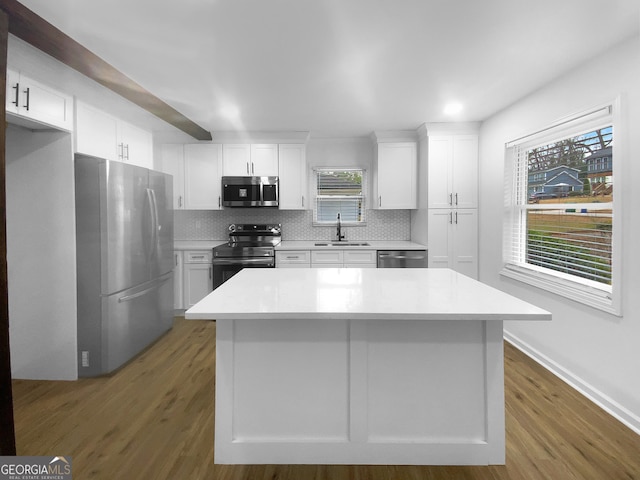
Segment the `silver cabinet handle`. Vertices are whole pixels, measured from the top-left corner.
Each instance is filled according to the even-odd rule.
[[[449,195],[449,205],[453,205],[453,195],[451,192]]]
[[[304,201],[304,195],[302,195],[302,207],[304,207],[305,206]]]
[[[379,207],[381,207],[381,196],[379,196]]]
[[[455,196],[455,204],[457,207],[458,203],[458,193],[456,193]]]
[[[249,175],[249,162],[246,162],[246,167],[247,175]]]
[[[254,172],[254,164],[255,163],[251,162],[251,173],[253,176]]]
[[[14,88],[16,90],[15,95],[15,101],[12,101],[11,103],[16,105],[16,107],[19,107],[19,83],[16,83],[14,87],[11,88]]]
[[[26,94],[26,104],[23,106],[25,107],[27,111],[29,111],[30,99],[30,89],[28,86],[25,91],[24,89],[24,93]]]
[[[458,213],[456,210],[455,215],[455,224],[458,224]]]
[[[181,207],[183,206],[183,202],[181,194],[178,199],[178,206]]]
[[[449,224],[452,224],[453,222],[453,213],[451,212],[449,212]]]

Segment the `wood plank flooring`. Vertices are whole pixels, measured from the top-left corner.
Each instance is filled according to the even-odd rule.
[[[74,479],[266,480],[454,480],[618,480],[640,479],[640,437],[510,345],[505,343],[505,375],[507,461],[505,466],[473,467],[409,466],[213,465],[215,341],[215,322],[176,320],[174,329],[132,362],[111,376],[74,382],[13,381],[14,395],[17,455],[63,455],[72,457]]]

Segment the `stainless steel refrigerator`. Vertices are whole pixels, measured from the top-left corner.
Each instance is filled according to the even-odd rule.
[[[75,154],[76,229],[78,314],[78,374],[83,377],[100,375],[114,371],[152,343],[172,327],[173,317],[173,242],[172,177],[163,173],[119,162]]]

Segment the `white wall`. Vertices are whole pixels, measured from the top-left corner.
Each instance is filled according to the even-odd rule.
[[[71,135],[67,133],[44,131],[36,132],[10,125],[6,133],[7,237],[10,348],[13,378],[53,380],[73,380],[77,378],[76,278],[74,173]]]
[[[480,145],[480,239],[480,280],[548,310],[553,313],[553,321],[548,323],[506,322],[505,334],[573,383],[640,433],[640,294],[640,250],[637,246],[640,235],[640,191],[637,187],[640,176],[640,38],[636,37],[617,46],[599,57],[561,77],[484,122],[481,128]],[[623,317],[617,317],[518,282],[500,277],[499,272],[502,266],[500,235],[502,228],[501,216],[495,214],[503,209],[504,143],[541,128],[560,118],[589,107],[614,100],[620,94],[624,95],[626,138],[616,134],[616,144],[626,140],[628,157],[615,157],[615,195],[622,195],[624,210],[614,221],[623,223],[623,270],[622,287]]]

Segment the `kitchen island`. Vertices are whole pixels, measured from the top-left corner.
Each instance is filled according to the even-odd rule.
[[[503,365],[503,320],[550,321],[550,313],[448,269],[310,269],[244,269],[186,312],[187,319],[216,319],[215,462],[226,464],[505,464],[505,452]]]

